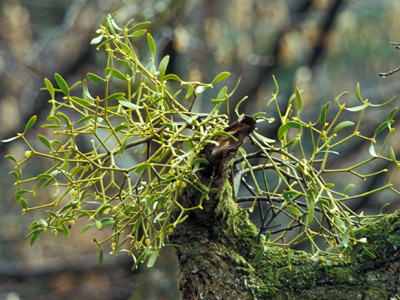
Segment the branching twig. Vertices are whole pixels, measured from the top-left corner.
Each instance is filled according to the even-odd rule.
[[[378,75],[384,78],[387,76],[391,75],[400,71],[400,66],[395,69],[385,73],[379,73]],[[391,44],[395,46],[396,48],[396,49],[400,50],[400,43],[391,42]]]

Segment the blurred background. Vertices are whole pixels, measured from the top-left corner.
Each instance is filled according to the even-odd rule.
[[[358,103],[354,94],[356,83],[360,83],[362,97],[376,103],[382,103],[399,94],[399,73],[382,79],[377,73],[390,71],[400,65],[400,53],[390,42],[400,41],[400,0],[219,0],[193,1],[175,0],[40,0],[0,0],[0,139],[6,139],[23,130],[26,123],[33,114],[44,119],[49,109],[47,92],[39,90],[44,86],[43,78],[47,77],[54,83],[54,73],[60,73],[70,84],[83,79],[87,72],[102,74],[105,65],[104,56],[89,43],[107,14],[117,12],[116,20],[121,25],[133,17],[137,22],[152,21],[148,28],[156,42],[160,60],[166,54],[171,56],[168,71],[187,81],[211,82],[215,75],[225,70],[232,73],[226,84],[232,89],[241,75],[241,83],[232,98],[232,107],[245,96],[250,98],[241,105],[241,112],[252,114],[259,111],[268,111],[266,103],[275,91],[272,75],[276,76],[280,89],[280,98],[283,106],[296,87],[303,90],[304,120],[316,121],[323,106],[345,90],[350,92],[345,98],[350,106]],[[179,299],[176,280],[177,264],[173,249],[165,249],[153,269],[130,270],[132,263],[129,258],[105,255],[103,268],[98,266],[98,250],[89,241],[93,232],[80,233],[80,227],[72,228],[70,241],[61,236],[53,241],[51,236],[42,236],[32,248],[27,237],[29,224],[40,217],[40,212],[26,215],[20,219],[21,207],[14,199],[13,177],[8,174],[13,165],[3,157],[9,153],[21,159],[27,149],[17,141],[9,144],[0,143],[0,292],[0,299]],[[392,203],[384,212],[391,212],[399,208],[395,193],[386,193],[379,196],[367,197],[352,203],[354,210],[374,213],[387,203]],[[396,100],[385,108],[366,115],[362,128],[363,135],[371,136],[390,110],[399,104]],[[340,164],[344,165],[368,150],[368,144],[353,144],[344,148]],[[382,177],[360,184],[358,191],[365,191],[379,186]],[[262,133],[274,139],[279,125],[272,123],[270,127],[261,129]],[[145,55],[148,43],[138,40],[137,51]],[[400,156],[399,136],[394,136],[394,151]],[[30,134],[35,137],[40,129],[37,125]],[[197,108],[206,111],[208,100]]]

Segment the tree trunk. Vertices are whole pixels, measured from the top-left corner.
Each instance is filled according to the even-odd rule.
[[[256,228],[250,221],[246,212],[239,209],[234,201],[229,175],[231,160],[247,135],[254,129],[254,123],[241,119],[225,130],[235,136],[237,141],[230,139],[219,142],[219,146],[205,150],[203,156],[213,163],[205,167],[200,175],[202,183],[215,189],[206,199],[201,200],[201,195],[197,189],[190,187],[185,188],[179,200],[185,207],[193,207],[203,200],[203,210],[193,210],[185,222],[178,226],[170,238],[172,243],[178,245],[176,249],[179,261],[179,284],[183,299],[328,299],[389,299],[398,293],[400,276],[400,215],[395,213],[365,226],[362,236],[367,238],[367,243],[356,243],[346,250],[348,255],[342,257],[334,253],[337,249],[331,249],[332,254],[325,254],[315,258],[307,252],[268,246],[261,241]],[[239,122],[241,127],[236,132],[233,125]]]

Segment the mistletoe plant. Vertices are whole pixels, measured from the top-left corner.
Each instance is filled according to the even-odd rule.
[[[206,147],[218,144],[218,137],[236,140],[225,128],[238,117],[241,100],[234,110],[236,117],[231,121],[229,100],[237,86],[230,93],[227,86],[222,87],[211,101],[213,108],[205,113],[191,111],[198,95],[230,76],[228,72],[219,73],[211,83],[183,81],[175,74],[166,74],[169,56],[164,56],[157,65],[156,46],[150,33],[143,28],[148,22],[132,25],[131,21],[121,28],[110,14],[105,24],[97,30],[98,36],[90,42],[107,53],[107,63],[104,74],[87,73],[90,84],[85,79],[69,86],[60,74],[55,74],[56,87],[46,78],[44,82],[50,97],[51,110],[43,127],[48,135],[37,135],[42,146],[34,147],[27,134],[36,122],[36,116],[31,117],[23,132],[5,142],[21,138],[26,145],[25,159],[19,160],[11,155],[5,156],[15,163],[15,199],[21,204],[23,214],[35,210],[43,210],[43,218],[31,224],[29,237],[32,245],[43,232],[70,236],[69,229],[77,219],[84,218],[87,223],[82,233],[93,227],[109,233],[104,240],[91,239],[100,249],[99,263],[103,263],[103,247],[110,247],[112,254],[127,252],[134,259],[134,267],[147,259],[149,266],[153,265],[162,247],[168,245],[168,235],[189,216],[189,210],[202,210],[202,203],[214,190],[203,183],[198,173],[209,163],[201,154]],[[358,85],[355,93],[361,105],[350,108],[338,102],[341,95],[333,102],[339,107],[333,120],[328,120],[329,102],[325,105],[315,123],[301,120],[302,96],[298,88],[290,99],[286,111],[280,111],[278,103],[278,85],[274,78],[276,91],[267,105],[275,108],[280,127],[275,141],[255,132],[250,135],[252,153],[242,148],[232,162],[232,169],[241,169],[241,183],[249,192],[248,196],[236,197],[236,203],[250,202],[250,211],[257,209],[261,220],[260,233],[265,243],[289,246],[308,240],[315,255],[321,251],[314,239],[321,237],[330,245],[343,245],[344,252],[355,241],[354,234],[363,223],[380,216],[368,217],[351,211],[345,202],[372,192],[350,196],[346,194],[354,185],[349,185],[342,191],[335,190],[335,186],[325,179],[326,174],[334,172],[348,172],[364,179],[374,174],[363,175],[357,172],[358,168],[378,159],[393,162],[396,168],[387,183],[377,190],[388,189],[400,194],[392,184],[400,165],[390,147],[390,158],[383,155],[388,140],[393,131],[393,118],[397,108],[393,109],[371,137],[362,136],[359,131],[364,112],[375,105],[361,98]],[[370,143],[370,158],[345,169],[328,169],[328,164],[337,147],[357,137]],[[203,195],[194,207],[184,207],[179,200],[179,194],[190,185]],[[133,39],[147,34],[150,58],[142,61],[136,54]],[[35,157],[48,162],[48,169],[26,179],[23,171]],[[44,204],[36,205],[32,198],[39,189],[54,189],[52,197]],[[344,110],[359,113],[358,123],[338,120]],[[274,121],[268,114],[261,112],[254,115],[258,126]],[[387,131],[387,139],[376,151],[376,136]],[[310,139],[311,151],[305,151],[304,142]],[[94,95],[92,87],[103,91],[103,95]],[[344,128],[352,131],[339,139],[339,131],[347,132]],[[295,237],[287,234],[295,228],[299,230]],[[373,256],[366,246],[366,252]]]

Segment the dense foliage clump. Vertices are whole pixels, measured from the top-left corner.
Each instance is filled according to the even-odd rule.
[[[16,170],[10,173],[16,178],[16,199],[21,205],[24,213],[38,209],[44,209],[44,217],[30,225],[32,245],[42,232],[61,233],[69,237],[69,229],[79,217],[88,220],[82,232],[94,227],[100,230],[112,229],[108,237],[102,240],[92,239],[100,248],[111,247],[111,253],[127,252],[134,258],[135,266],[148,258],[148,266],[153,265],[161,248],[168,244],[168,235],[188,217],[188,211],[202,209],[202,201],[210,195],[212,188],[201,181],[197,173],[209,162],[200,155],[207,145],[218,145],[217,136],[235,139],[225,128],[240,116],[240,102],[231,113],[229,100],[234,91],[223,85],[211,100],[212,109],[206,113],[193,111],[195,102],[203,92],[214,87],[229,76],[228,72],[219,73],[211,83],[187,82],[172,74],[167,74],[169,56],[164,56],[157,64],[156,45],[151,35],[143,28],[147,22],[134,25],[130,21],[122,28],[117,25],[112,16],[108,16],[106,24],[98,29],[98,36],[90,42],[107,53],[107,62],[104,74],[87,73],[88,79],[69,85],[59,74],[55,74],[56,88],[49,79],[45,79],[45,88],[50,94],[51,109],[42,135],[37,136],[41,147],[33,146],[32,139],[26,135],[36,122],[36,116],[32,117],[25,127],[25,131],[8,140],[22,139],[27,146],[26,159],[20,160],[11,155],[6,156],[16,164]],[[255,131],[249,137],[252,145],[241,149],[232,162],[232,169],[240,172],[242,191],[235,200],[239,203],[249,202],[250,212],[258,211],[260,223],[259,230],[267,243],[291,246],[308,240],[314,253],[324,251],[316,242],[317,238],[325,241],[327,245],[342,245],[345,251],[355,242],[368,242],[357,234],[361,225],[380,216],[365,216],[354,212],[346,205],[347,201],[384,189],[400,194],[393,184],[400,164],[392,148],[386,151],[393,130],[394,116],[397,108],[393,109],[371,137],[363,136],[361,131],[364,112],[376,106],[360,96],[359,85],[355,92],[360,105],[349,108],[339,102],[344,93],[325,105],[315,121],[304,121],[301,116],[303,105],[301,91],[296,89],[283,111],[278,106],[279,87],[274,77],[276,90],[268,104],[268,113],[258,112],[252,116],[260,127],[271,122],[279,122],[279,130],[273,139]],[[358,169],[376,160],[384,160],[394,163],[393,173],[382,187],[367,193],[349,195],[349,191],[356,186],[351,183],[341,190],[327,180],[326,174],[335,173],[348,173],[363,179],[388,171],[383,169],[373,174],[362,174]],[[338,148],[355,139],[368,140],[370,157],[345,168],[329,169],[331,159],[340,159]],[[177,197],[189,185],[203,194],[198,204],[192,207],[183,207]],[[46,160],[47,169],[27,178],[23,174],[24,167],[36,158]],[[147,34],[149,57],[140,60],[136,54],[133,40]],[[43,188],[54,189],[52,199],[38,205],[27,197],[34,196]],[[343,110],[358,114],[357,122],[341,120]],[[331,104],[337,106],[336,116],[331,120],[326,117]],[[376,138],[384,133],[387,137],[378,145]],[[100,250],[100,264],[104,258]]]

